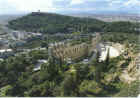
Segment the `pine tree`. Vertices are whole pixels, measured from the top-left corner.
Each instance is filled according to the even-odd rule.
[[[108,49],[106,59],[106,60],[105,62],[107,67],[109,65],[110,57],[110,49]]]
[[[98,51],[97,50],[96,58],[96,62],[99,63],[100,56],[100,52]]]

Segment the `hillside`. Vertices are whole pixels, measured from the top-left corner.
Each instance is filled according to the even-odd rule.
[[[0,15],[0,34],[3,33],[7,32],[11,32],[11,30],[5,26],[8,24],[9,20],[10,21],[23,16],[24,15]]]
[[[110,25],[107,25],[104,29],[105,32],[119,32],[132,33],[139,33],[140,31],[140,23],[128,22],[127,20],[126,22],[122,21],[117,21],[119,22],[112,22],[108,24]]]
[[[87,25],[88,27],[88,32],[95,31],[101,31],[105,24],[106,23],[95,19],[79,18],[67,16],[55,14],[47,13],[32,13],[28,15],[21,18],[15,19],[17,20],[10,21],[8,26],[13,29],[18,30],[23,30],[37,32],[41,32],[58,33],[56,32],[67,33],[77,31],[87,31]],[[88,22],[88,26],[87,24]]]
[[[34,12],[32,13],[17,19],[10,21],[8,27],[15,30],[22,30],[34,32],[49,33],[67,33],[76,32],[80,31],[85,33],[86,32],[107,32],[105,31],[110,32],[138,32],[134,30],[139,26],[134,23],[128,22],[105,22],[95,19],[87,18],[83,18],[68,16],[61,15],[57,14],[47,13]]]
[[[4,25],[8,24],[8,21],[10,21],[20,17],[24,15],[0,15],[0,24]]]

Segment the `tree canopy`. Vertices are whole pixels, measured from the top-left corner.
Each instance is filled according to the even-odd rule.
[[[50,34],[55,33],[66,33],[79,32],[79,31],[84,33],[95,32],[125,32],[127,33],[138,32],[137,29],[138,29],[140,24],[128,22],[105,22],[95,19],[87,18],[83,18],[68,16],[61,15],[57,14],[49,13],[41,13],[35,12],[37,13],[32,13],[17,19],[10,21],[8,27],[9,27],[15,30],[23,30],[33,32],[50,33]]]

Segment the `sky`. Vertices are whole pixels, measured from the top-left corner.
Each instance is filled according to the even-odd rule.
[[[68,13],[73,13],[86,12],[90,13],[107,12],[122,12],[135,13],[139,13],[140,15],[140,0],[0,0],[0,15],[5,14],[17,14],[30,12],[34,12],[39,10],[43,12],[48,12],[63,13],[67,12]]]

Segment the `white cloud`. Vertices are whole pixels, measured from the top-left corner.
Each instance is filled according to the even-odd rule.
[[[120,10],[122,8],[127,11],[129,7],[129,10],[135,11],[139,9],[140,9],[140,0],[0,0],[0,14],[14,13],[25,12],[30,12],[40,10],[46,12],[55,12],[60,11],[75,10],[79,10],[83,11],[83,9],[86,10],[91,9],[97,9],[97,10],[101,9],[106,10],[106,11],[111,9],[114,10]]]
[[[48,11],[52,9],[53,8],[52,1],[53,0],[10,0],[14,3],[15,3],[19,10],[24,11],[35,11],[39,9],[44,11]]]
[[[126,6],[132,7],[130,6],[140,7],[140,0],[129,0],[123,4]]]
[[[71,0],[70,6],[71,5],[81,4],[85,2],[84,0]]]
[[[54,7],[52,1],[53,0],[4,0],[7,1],[7,5],[6,6],[9,4],[13,6],[11,7],[14,7],[17,11],[21,11],[28,12],[40,10],[42,11],[46,11],[51,12],[49,11],[53,12],[57,9],[55,8]],[[4,6],[2,5],[0,4],[0,6]]]
[[[17,12],[17,8],[14,8],[16,7],[12,5],[6,0],[0,0],[0,14],[10,14],[14,12]]]
[[[99,0],[71,0],[71,1],[70,5],[74,5],[81,4],[89,2],[94,2]]]
[[[111,1],[113,0],[108,0],[110,6],[119,5],[123,4],[121,3],[123,2],[119,0],[115,0]]]

